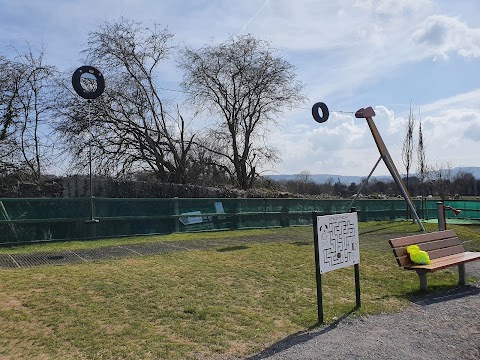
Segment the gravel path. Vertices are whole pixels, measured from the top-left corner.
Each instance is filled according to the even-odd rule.
[[[273,345],[261,353],[251,357],[247,360],[270,359],[268,360],[349,359],[446,359],[480,359],[480,281],[466,286],[459,286],[447,292],[418,297],[406,311],[400,313],[358,317],[347,316],[331,325],[293,336]],[[480,262],[467,264],[467,274],[480,278]]]

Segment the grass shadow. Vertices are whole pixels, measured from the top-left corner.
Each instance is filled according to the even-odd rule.
[[[299,246],[303,246],[312,245],[313,243],[313,241],[298,241],[290,243],[293,245]]]
[[[238,246],[232,246],[216,249],[217,252],[229,252],[233,251],[244,250],[248,249],[248,246],[245,246],[242,245]]]

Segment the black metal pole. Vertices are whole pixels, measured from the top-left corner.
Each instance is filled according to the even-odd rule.
[[[88,120],[90,132],[89,141],[89,190],[90,204],[91,216],[90,220],[93,221],[94,217],[94,213],[93,194],[93,186],[92,165],[92,141],[91,124],[90,115],[91,117],[91,113],[90,111],[89,118],[89,122]]]
[[[360,288],[360,279],[359,264],[354,264],[355,281],[356,297],[356,308],[357,308],[361,307]],[[356,208],[355,207],[351,207],[350,212],[352,213],[356,212]]]
[[[99,222],[99,220],[95,219],[95,209],[94,205],[93,186],[92,163],[92,146],[93,134],[91,130],[91,118],[93,113],[91,100],[87,100],[88,106],[88,117],[89,139],[89,184],[90,190],[89,188],[90,206],[90,219],[84,222],[93,224]]]
[[[354,266],[355,278],[356,296],[356,308],[357,308],[361,307],[360,288],[360,279],[359,264],[355,264]]]
[[[317,224],[317,220],[318,212],[312,212],[313,224],[314,240],[315,262],[316,276],[317,298],[317,307],[318,321],[321,325],[324,320],[323,308],[322,287],[321,274],[320,270],[319,257],[319,246],[318,241]]]
[[[90,220],[94,220],[93,213],[93,191],[92,186],[93,188],[92,166],[92,138],[91,123],[92,109],[91,100],[87,100],[88,106],[88,118],[89,140],[89,191],[90,205],[91,215]]]

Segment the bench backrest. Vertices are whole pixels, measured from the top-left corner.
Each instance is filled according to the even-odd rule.
[[[405,248],[410,245],[418,245],[421,250],[427,251],[431,260],[446,256],[464,252],[465,250],[454,230],[444,230],[446,231],[441,231],[392,239],[389,242],[399,266],[407,266],[413,264]]]

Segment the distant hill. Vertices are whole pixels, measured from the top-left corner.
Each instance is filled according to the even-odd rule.
[[[330,174],[311,174],[311,178],[315,183],[322,184],[331,181],[334,183],[339,182],[348,185],[352,183],[360,184],[367,175],[361,176],[349,176]],[[458,174],[460,172],[467,172],[471,173],[476,179],[480,179],[480,167],[456,167],[452,169],[452,175]],[[298,174],[277,174],[273,175],[267,175],[264,177],[277,181],[283,181],[294,180],[298,178]],[[391,176],[387,175],[381,175],[379,176],[372,176],[371,180],[385,181],[391,179]],[[411,176],[415,176],[417,174],[411,174]]]
[[[316,183],[321,184],[331,181],[335,183],[339,182],[348,185],[352,183],[359,183],[367,176],[349,176],[329,174],[311,174],[310,176],[312,180]],[[277,181],[283,181],[294,180],[298,178],[298,174],[279,174],[275,175],[268,175],[264,177]],[[371,179],[376,179],[381,180],[390,179],[390,176],[372,176]]]
[[[452,169],[452,170],[454,173],[463,172],[467,172],[472,173],[472,174],[476,179],[480,179],[480,167],[457,167]]]

